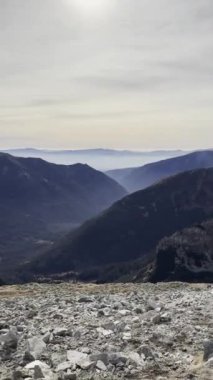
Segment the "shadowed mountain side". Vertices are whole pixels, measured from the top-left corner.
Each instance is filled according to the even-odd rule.
[[[169,237],[164,238],[159,244],[156,250],[156,257],[154,267],[150,276],[149,279],[153,281],[188,281],[213,282],[213,220],[210,220],[199,225],[188,228],[176,233]]]
[[[213,216],[213,169],[189,171],[167,179],[147,189],[138,192],[126,197],[114,205],[98,217],[86,223],[57,244],[48,252],[37,260],[31,263],[30,268],[34,273],[55,273],[71,271],[83,271],[91,267],[109,265],[107,264],[131,261],[149,253],[163,237],[170,235],[176,231],[193,224],[198,223],[209,217]]]
[[[150,186],[160,180],[168,177],[182,172],[196,169],[213,167],[213,150],[209,150],[205,151],[200,151],[192,153],[182,156],[168,159],[154,163],[148,164],[144,166],[138,168],[114,170],[107,172],[107,175],[114,179],[125,187],[128,191],[132,192],[140,190]]]
[[[0,251],[1,265],[0,272],[4,272],[5,264],[9,269],[14,266],[17,256],[22,260],[26,255],[29,256],[40,251],[41,246],[47,246],[60,235],[65,233],[72,228],[95,215],[111,205],[115,201],[123,197],[127,192],[113,180],[104,174],[91,168],[87,165],[78,164],[70,166],[58,165],[48,163],[40,159],[32,158],[18,158],[5,154],[0,154]]]

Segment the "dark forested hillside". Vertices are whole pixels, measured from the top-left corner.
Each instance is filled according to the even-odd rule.
[[[50,273],[72,271],[81,271],[97,266],[101,267],[114,263],[126,262],[135,260],[148,254],[164,236],[168,236],[182,228],[190,226],[194,223],[198,223],[213,216],[213,169],[204,169],[183,173],[165,180],[156,185],[128,196],[115,204],[101,215],[85,224],[73,233],[57,244],[45,255],[32,263],[31,270],[38,273]]]
[[[21,260],[39,252],[42,247],[46,248],[55,239],[62,234],[108,207],[115,201],[123,197],[126,193],[124,189],[113,180],[102,173],[93,169],[86,165],[78,164],[70,166],[52,164],[36,158],[18,158],[5,154],[0,154],[0,257],[1,261],[0,274],[5,271],[6,265],[8,269],[12,267],[17,259]]]

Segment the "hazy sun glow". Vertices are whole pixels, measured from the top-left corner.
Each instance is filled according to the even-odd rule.
[[[70,0],[68,1],[73,1],[74,6],[82,12],[87,14],[94,15],[98,15],[98,14],[106,12],[107,8],[108,10],[110,6],[110,0]]]

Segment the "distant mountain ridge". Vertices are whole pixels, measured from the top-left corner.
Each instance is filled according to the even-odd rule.
[[[177,157],[172,158],[145,165],[141,167],[135,168],[131,168],[116,170],[108,171],[107,174],[125,187],[128,191],[133,192],[143,189],[150,186],[155,183],[162,179],[182,172],[196,169],[213,167],[213,150],[207,150],[205,151],[200,151],[191,153]]]
[[[184,151],[178,150],[137,151],[108,149],[103,149],[99,148],[95,149],[86,149],[74,150],[70,149],[64,150],[39,149],[31,148],[21,148],[15,149],[13,148],[2,151],[19,157],[28,157],[41,158],[52,163],[69,165],[79,163],[87,164],[99,170],[104,171],[121,167],[136,167],[146,163],[151,162],[170,157],[179,156],[185,152]]]
[[[9,148],[11,149],[6,149],[0,150],[3,153],[15,152],[18,153],[24,153],[28,154],[33,153],[38,153],[38,154],[42,152],[49,153],[54,153],[58,154],[65,153],[70,154],[68,153],[76,154],[76,155],[84,153],[90,155],[94,153],[106,155],[111,154],[120,155],[124,154],[140,156],[142,155],[146,155],[153,154],[158,156],[160,154],[164,155],[167,154],[171,155],[175,154],[179,155],[183,153],[184,153],[184,151],[180,149],[181,150],[157,150],[137,151],[125,149],[111,149],[101,148],[79,149],[49,149],[27,148]]]
[[[59,234],[65,233],[74,226],[79,224],[97,214],[125,195],[126,191],[121,186],[104,174],[86,165],[79,164],[67,166],[52,164],[36,158],[19,158],[6,154],[0,153],[0,253],[1,261],[0,274],[4,269],[4,263],[9,263],[8,267],[13,264],[17,257],[23,257],[27,254],[38,250],[42,242],[55,240]]]
[[[71,271],[83,272],[91,268],[98,267],[102,268],[107,265],[133,261],[141,257],[146,257],[161,239],[183,228],[188,227],[195,223],[199,223],[208,218],[213,217],[213,169],[201,169],[182,173],[162,181],[157,184],[128,196],[119,201],[101,215],[88,222],[54,246],[44,255],[32,263],[30,267],[33,273],[43,273],[50,274]]]

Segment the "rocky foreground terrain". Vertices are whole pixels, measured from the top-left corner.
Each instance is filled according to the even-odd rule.
[[[142,284],[91,285],[65,283],[61,284],[32,284],[20,286],[4,286],[0,288],[0,380],[44,379],[48,380],[83,379],[91,380],[104,379],[131,379],[158,380],[191,379],[208,380],[213,379],[213,285],[203,284],[192,285],[180,283]]]

